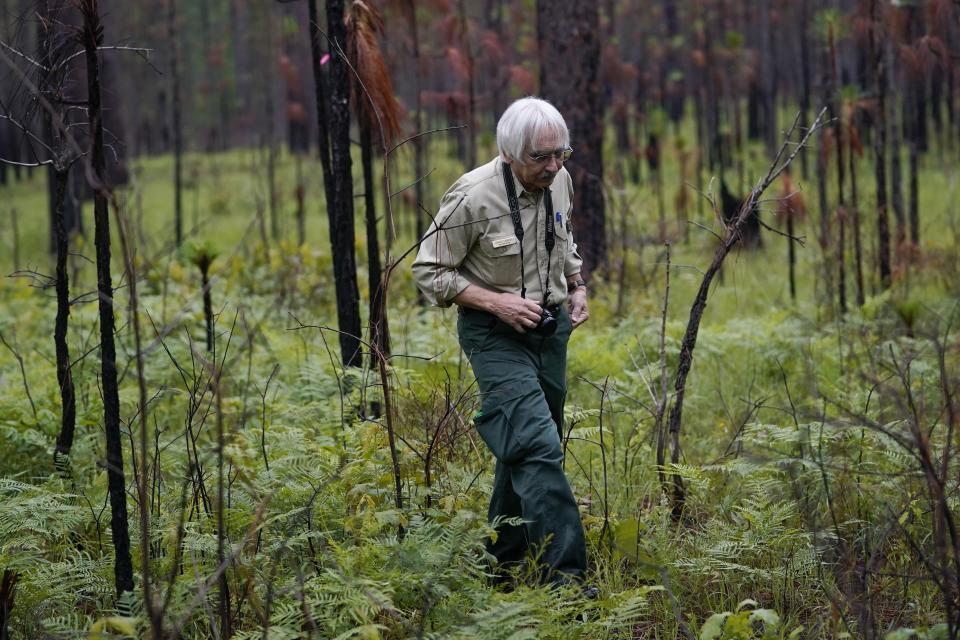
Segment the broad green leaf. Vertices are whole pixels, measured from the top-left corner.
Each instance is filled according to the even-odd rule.
[[[711,615],[703,624],[700,631],[699,640],[718,640],[723,634],[723,628],[727,618],[731,616],[731,612],[724,612]]]
[[[92,624],[88,633],[88,640],[100,640],[113,634],[120,634],[128,636],[135,636],[137,619],[116,616],[100,618]]]
[[[750,621],[754,622],[758,620],[762,621],[767,631],[770,628],[777,628],[780,624],[780,618],[776,611],[769,609],[755,609],[750,616]]]

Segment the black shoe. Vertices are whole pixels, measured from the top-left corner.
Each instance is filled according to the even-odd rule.
[[[597,600],[600,596],[600,589],[596,586],[585,584],[580,576],[561,575],[555,576],[551,583],[552,588],[561,588],[569,586],[579,586],[580,596],[588,600]]]
[[[582,597],[588,600],[595,600],[599,599],[601,594],[600,590],[597,586],[589,585],[584,585],[581,589],[581,593]]]

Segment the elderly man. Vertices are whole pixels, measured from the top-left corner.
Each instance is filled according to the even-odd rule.
[[[562,419],[566,388],[566,348],[571,331],[588,319],[586,287],[580,276],[581,263],[571,231],[572,181],[563,164],[571,155],[568,129],[559,111],[542,99],[526,98],[514,102],[503,114],[496,128],[499,157],[459,178],[443,197],[438,215],[423,238],[413,269],[418,288],[439,306],[459,305],[458,338],[478,380],[482,409],[476,420],[476,429],[496,458],[495,481],[489,509],[489,519],[518,517],[527,522],[521,526],[503,524],[488,549],[504,570],[521,564],[530,552],[541,552],[542,579],[557,582],[581,579],[586,569],[585,541],[578,508],[563,470]]]

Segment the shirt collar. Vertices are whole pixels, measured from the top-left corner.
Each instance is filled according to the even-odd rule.
[[[510,172],[514,182],[516,192],[519,197],[525,194],[535,199],[541,190],[531,191],[526,189],[517,176],[511,166],[511,172]],[[503,160],[498,157],[498,165]]]

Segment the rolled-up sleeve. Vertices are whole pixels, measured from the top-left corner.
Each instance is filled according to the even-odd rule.
[[[438,214],[421,240],[420,246],[412,268],[415,281],[421,292],[435,304],[442,307],[450,306],[453,299],[470,284],[458,271],[473,243],[475,231],[469,221],[469,205],[466,194],[458,190],[451,190],[443,197]]]

